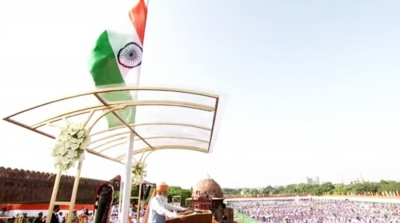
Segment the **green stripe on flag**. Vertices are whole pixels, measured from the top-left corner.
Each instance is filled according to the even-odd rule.
[[[90,72],[97,88],[104,88],[110,85],[121,85],[125,86],[125,82],[121,74],[117,61],[116,56],[110,44],[107,31],[104,31],[99,37],[96,42],[95,48],[93,49],[89,64],[90,68]],[[121,91],[119,92],[104,93],[100,95],[106,102],[132,101],[133,99],[129,91]],[[136,108],[131,106],[117,112],[127,123],[134,123],[135,117]],[[106,116],[108,122],[109,128],[115,127],[120,125],[123,123],[111,113]]]

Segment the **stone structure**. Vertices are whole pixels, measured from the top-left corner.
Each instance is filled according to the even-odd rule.
[[[193,197],[200,195],[198,194],[203,195],[208,194],[215,198],[222,198],[224,197],[222,189],[218,183],[212,179],[210,178],[206,179],[204,179],[199,181],[193,188],[192,198]]]
[[[216,181],[209,177],[209,178],[201,180],[193,187],[192,199],[188,199],[188,203],[191,207],[201,209],[211,210],[214,216],[215,222],[222,223],[234,223],[234,217],[232,208],[227,208],[225,204],[223,203],[224,199],[224,195],[221,187]]]
[[[0,204],[22,204],[33,203],[37,204],[44,203],[49,203],[55,180],[56,174],[39,172],[26,170],[23,170],[0,167]],[[76,202],[76,204],[89,204],[94,203],[96,195],[96,190],[99,185],[106,183],[113,185],[115,191],[120,190],[120,176],[116,176],[115,178],[109,181],[105,181],[85,178],[80,179],[79,187]],[[57,201],[68,201],[70,200],[75,177],[71,176],[62,176],[60,186],[57,197]]]

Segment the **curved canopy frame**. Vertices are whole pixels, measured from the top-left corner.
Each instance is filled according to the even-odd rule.
[[[122,163],[121,159],[125,154],[116,154],[116,156],[109,155],[109,151],[111,151],[115,148],[127,143],[127,135],[131,133],[135,134],[135,142],[140,141],[146,146],[134,150],[134,155],[141,153],[140,151],[167,149],[181,149],[206,153],[211,151],[211,142],[213,139],[215,121],[218,108],[219,99],[219,95],[203,92],[183,89],[171,88],[143,87],[116,87],[100,89],[84,93],[73,95],[44,103],[24,110],[4,118],[4,120],[35,132],[55,140],[56,134],[43,130],[44,127],[52,126],[65,119],[69,120],[78,116],[86,116],[83,121],[85,125],[90,131],[90,135],[93,139],[86,151],[90,153],[115,162]],[[201,125],[193,123],[164,121],[156,122],[146,122],[128,123],[124,119],[118,112],[129,107],[152,107],[177,107],[200,111],[213,114],[212,122]],[[196,96],[211,99],[214,103],[203,104],[194,102],[173,100],[145,100],[123,101],[106,102],[102,96],[102,94],[127,91],[177,93],[185,95]],[[97,99],[98,103],[93,105],[86,105],[73,109],[69,109],[47,118],[31,124],[17,120],[19,116],[31,113],[35,110],[65,101],[81,98],[87,96],[91,96]],[[168,133],[149,136],[147,137],[143,136],[139,129],[144,126],[149,126],[153,127],[162,126],[174,126],[182,128],[193,128],[207,132],[210,137],[208,139],[190,136],[191,137]],[[101,129],[96,131],[95,129],[99,121],[109,114],[114,115],[122,124],[116,127]],[[174,139],[175,142],[171,145],[152,145],[151,141],[157,139]],[[204,146],[194,146],[179,142],[188,141],[198,142]],[[94,113],[102,113],[96,117]]]
[[[125,164],[122,160],[127,160],[126,149],[122,152],[117,149],[133,140],[135,147],[132,152],[132,159],[141,153],[140,161],[144,161],[151,153],[158,150],[177,149],[208,153],[212,151],[218,109],[220,99],[219,95],[197,91],[174,88],[116,86],[118,87],[109,87],[61,98],[26,109],[4,118],[4,120],[55,140],[58,133],[53,127],[59,126],[63,120],[74,121],[77,117],[89,130],[91,141],[86,151],[92,154],[118,163]],[[82,162],[81,160],[78,165],[70,202],[56,201],[61,175],[61,169],[57,175],[49,208],[49,214],[55,205],[70,205],[70,213],[74,209],[78,187]],[[140,96],[148,94],[149,98],[141,100],[119,101],[105,101],[106,95],[120,92],[140,93]],[[121,115],[121,111],[134,107],[136,118],[135,122],[128,122]],[[120,122],[118,125],[105,128],[99,123],[111,115]],[[160,116],[166,116],[169,111],[165,108],[174,108],[185,109],[181,112],[172,112],[172,118],[167,120],[160,120]],[[173,97],[167,96],[168,100],[159,99],[160,93],[180,95],[180,100],[169,100]],[[34,112],[48,107],[59,108],[57,113],[49,116],[47,112]],[[27,120],[21,120],[20,116],[39,117],[37,121]],[[192,111],[197,111],[198,117],[187,115]],[[66,106],[58,106],[62,102],[68,102]],[[191,100],[182,100],[185,96]],[[149,110],[139,110],[143,108],[151,108]],[[147,118],[145,114],[151,114]],[[90,105],[89,101],[95,102]],[[178,120],[183,118],[187,120]],[[207,115],[208,119],[204,119]]]

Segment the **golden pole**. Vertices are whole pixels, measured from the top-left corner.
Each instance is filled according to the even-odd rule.
[[[59,169],[56,176],[55,181],[53,188],[52,194],[50,202],[47,216],[46,221],[46,223],[50,223],[51,219],[53,215],[53,209],[55,205],[58,192],[60,182],[62,173],[62,171],[63,170]]]
[[[70,223],[72,222],[73,212],[75,207],[75,203],[77,195],[79,185],[80,177],[82,166],[83,161],[81,159],[78,164],[76,175],[74,180],[74,184],[71,197],[68,216],[66,223]]]

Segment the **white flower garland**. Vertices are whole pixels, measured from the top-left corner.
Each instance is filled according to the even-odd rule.
[[[84,159],[84,151],[90,143],[89,132],[82,123],[70,123],[67,121],[66,127],[61,127],[61,131],[59,135],[56,139],[56,144],[52,150],[52,155],[54,158],[54,164],[57,169],[64,171],[69,169],[75,165],[76,161]]]
[[[147,175],[147,171],[145,170],[146,166],[146,164],[145,163],[137,162],[132,166],[132,184],[134,184],[139,185],[144,179]]]

